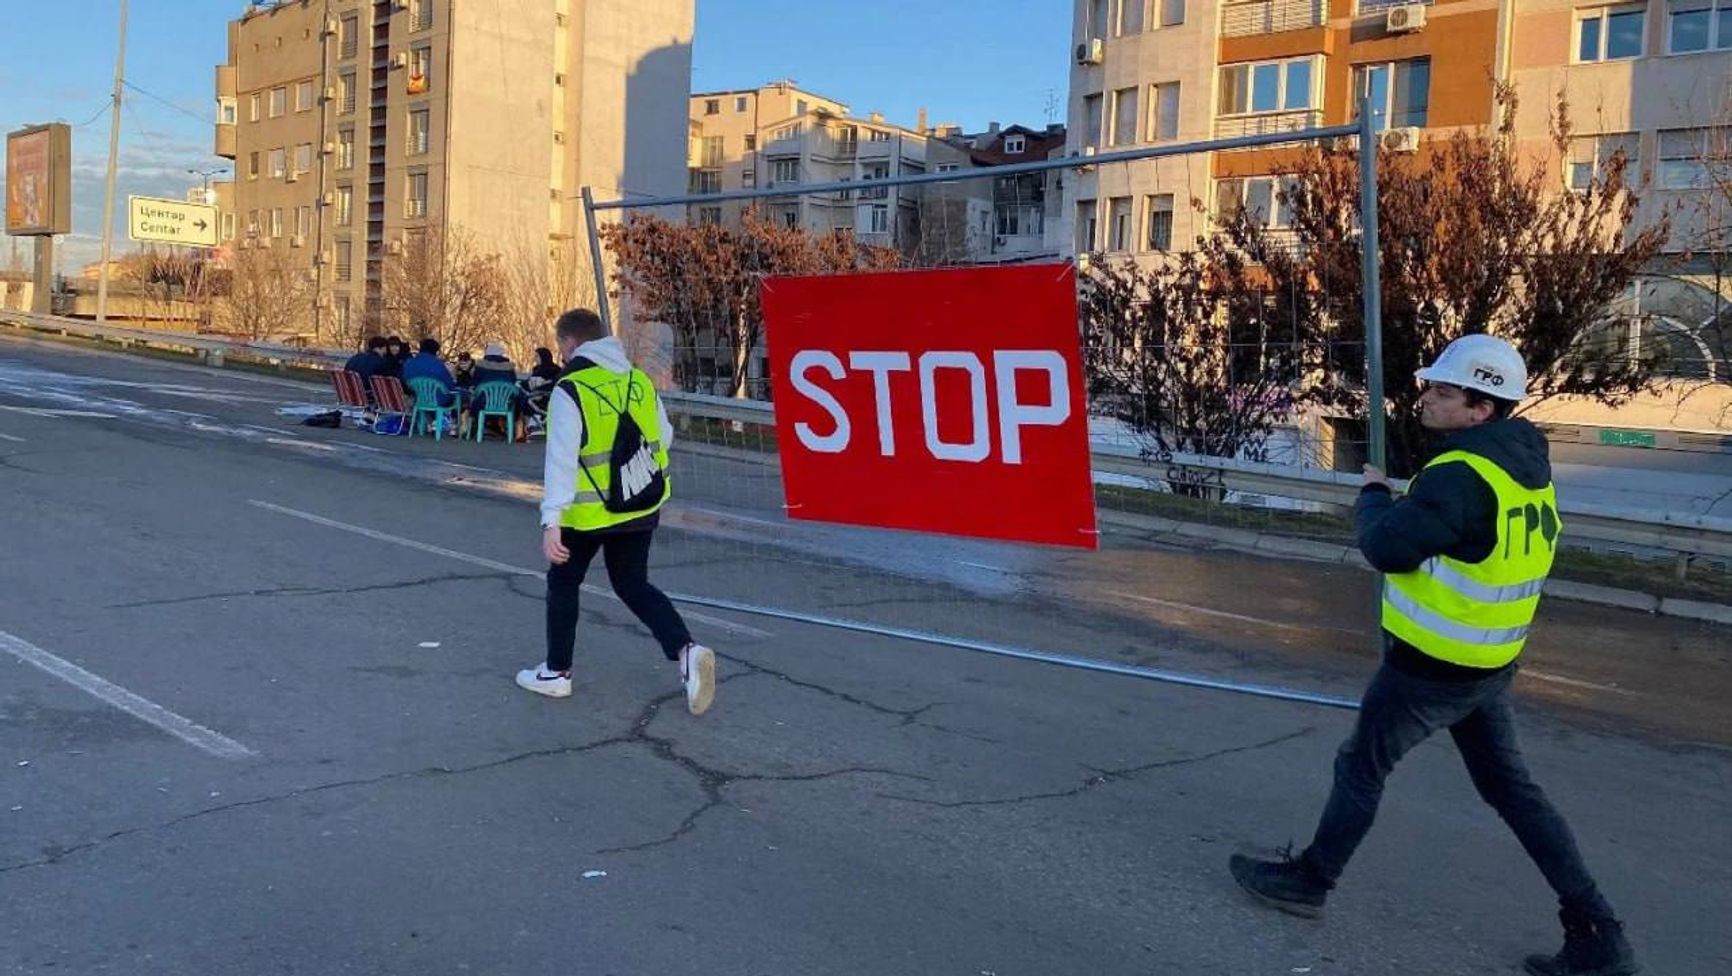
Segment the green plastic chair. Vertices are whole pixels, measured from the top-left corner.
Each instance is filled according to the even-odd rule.
[[[424,433],[427,422],[431,417],[431,426],[436,440],[442,440],[443,420],[449,418],[455,430],[457,419],[457,396],[438,380],[430,377],[414,377],[407,383],[414,396],[414,405],[412,427],[412,434]],[[441,405],[447,397],[451,402],[447,405]]]
[[[484,438],[487,418],[491,416],[500,417],[505,420],[506,442],[511,442],[515,433],[515,415],[518,393],[516,384],[503,381],[493,381],[481,384],[474,388],[472,395],[477,409],[475,415],[475,440],[480,443]]]

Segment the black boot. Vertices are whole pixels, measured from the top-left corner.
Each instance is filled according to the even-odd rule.
[[[1320,918],[1330,885],[1316,877],[1303,861],[1287,857],[1277,861],[1258,860],[1241,854],[1231,855],[1229,863],[1231,873],[1240,886],[1260,902],[1281,911],[1307,918]]]
[[[1559,912],[1565,933],[1564,945],[1554,956],[1532,955],[1525,960],[1525,970],[1533,976],[1630,976],[1640,970],[1620,922],[1610,918],[1598,919],[1566,909]]]

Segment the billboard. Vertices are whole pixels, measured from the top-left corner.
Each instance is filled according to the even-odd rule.
[[[64,124],[52,124],[13,131],[7,134],[5,188],[5,231],[13,236],[33,236],[66,234],[71,232],[70,127]]]
[[[1066,264],[767,279],[761,294],[776,407],[775,414],[788,515],[792,518],[1085,548],[1097,547],[1086,407],[1077,323],[1075,269]]]

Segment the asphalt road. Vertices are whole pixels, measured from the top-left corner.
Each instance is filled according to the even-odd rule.
[[[1420,748],[1393,778],[1379,823],[1320,924],[1270,914],[1246,902],[1223,869],[1231,851],[1307,838],[1351,712],[1003,658],[950,646],[687,604],[695,628],[724,654],[719,702],[702,720],[685,715],[674,676],[629,614],[599,595],[587,605],[573,700],[533,699],[509,680],[541,654],[532,448],[399,440],[286,426],[274,409],[322,395],[295,384],[0,337],[0,933],[0,972],[85,974],[812,973],[1497,973],[1558,939],[1547,889],[1441,741]],[[1370,668],[1370,579],[1352,570],[1250,559],[1117,535],[1091,555],[786,523],[766,467],[713,452],[677,451],[679,501],[658,541],[657,573],[671,591],[1329,696],[1353,696]],[[1531,764],[1568,816],[1654,974],[1732,971],[1730,651],[1724,629],[1551,601],[1520,684]]]

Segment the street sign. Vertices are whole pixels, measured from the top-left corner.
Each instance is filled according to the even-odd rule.
[[[1657,437],[1653,432],[1649,431],[1609,429],[1600,429],[1599,434],[1599,443],[1604,446],[1616,446],[1653,448],[1657,446]]]
[[[129,200],[129,238],[136,242],[150,242],[214,248],[219,242],[217,207],[163,198],[131,196]]]
[[[766,279],[761,288],[786,501],[790,518],[1079,547],[1097,547],[1089,439],[1076,314],[1075,276],[1069,265],[1025,266]]]

